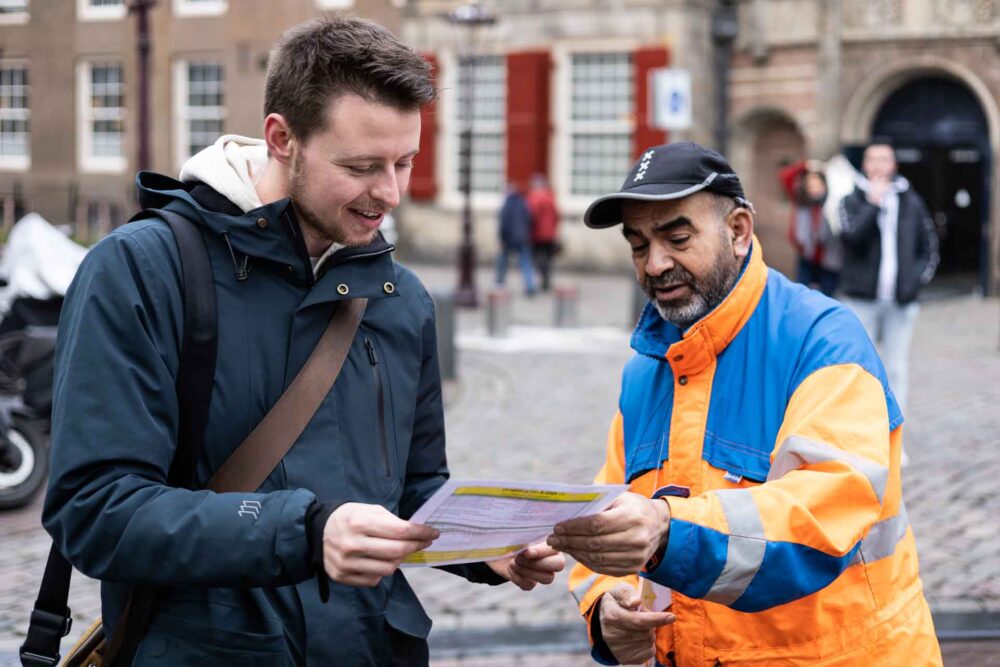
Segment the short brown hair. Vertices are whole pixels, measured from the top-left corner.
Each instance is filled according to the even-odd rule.
[[[264,116],[275,112],[283,116],[296,137],[304,139],[326,127],[326,112],[330,102],[346,94],[355,94],[365,99],[407,111],[416,110],[435,99],[436,95],[429,64],[381,25],[362,19],[328,14],[295,26],[283,34],[270,56],[265,85]]]

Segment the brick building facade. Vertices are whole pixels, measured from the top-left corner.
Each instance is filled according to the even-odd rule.
[[[160,0],[152,11],[152,167],[175,174],[184,156],[223,132],[258,135],[267,51],[284,28],[328,8],[344,8],[387,24],[433,63],[442,96],[426,114],[409,200],[399,212],[401,243],[411,253],[451,261],[460,238],[459,136],[464,123],[462,56],[472,55],[476,63],[472,116],[475,237],[482,259],[495,249],[495,216],[506,185],[542,172],[550,177],[564,215],[561,262],[623,269],[627,261],[613,233],[584,231],[580,215],[593,196],[614,189],[641,148],[668,139],[649,119],[648,71],[665,65],[690,71],[694,126],[668,136],[714,145],[718,86],[712,32],[717,0],[491,0],[500,17],[494,25],[472,29],[451,24],[444,18],[458,0]],[[993,0],[745,0],[737,3],[739,31],[729,70],[729,153],[759,211],[757,228],[770,264],[790,272],[794,258],[785,237],[791,210],[774,176],[781,165],[805,157],[827,158],[843,149],[853,157],[874,132],[891,135],[900,148],[901,167],[931,204],[942,240],[943,271],[995,292],[1000,286],[1000,202],[997,171],[1000,150],[1000,6]],[[7,0],[0,9],[0,217],[9,222],[17,205],[31,207],[57,223],[75,223],[81,236],[95,236],[131,215],[137,120],[134,21],[125,13],[125,0]]]
[[[1000,93],[1000,5],[990,0],[748,0],[738,3],[739,34],[730,67],[729,153],[759,211],[757,227],[769,264],[790,272],[795,259],[785,236],[791,211],[775,177],[780,166],[805,157],[827,158],[844,149],[853,159],[878,126],[900,146],[900,166],[930,202],[943,238],[944,273],[962,274],[965,286],[1000,287],[1000,201],[996,197]],[[436,64],[443,95],[425,124],[425,148],[420,158],[420,184],[403,216],[403,236],[423,253],[449,257],[458,241],[457,138],[461,128],[459,56],[471,50],[477,54],[473,176],[477,244],[488,256],[495,245],[495,214],[505,182],[523,179],[529,170],[548,173],[564,211],[565,262],[622,267],[625,256],[606,235],[583,230],[580,214],[593,195],[615,188],[640,148],[661,141],[665,134],[650,126],[645,88],[648,69],[665,65],[691,71],[694,127],[670,134],[670,140],[690,139],[713,146],[718,79],[713,68],[712,20],[719,3],[704,0],[511,0],[490,3],[500,14],[495,25],[472,30],[451,25],[441,17],[459,3],[448,0],[416,0],[408,5],[402,35]],[[968,100],[958,102],[949,85],[965,90]],[[951,178],[957,159],[964,177]]]

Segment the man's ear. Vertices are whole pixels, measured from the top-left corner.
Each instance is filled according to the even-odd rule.
[[[285,165],[291,164],[297,141],[291,131],[286,120],[281,114],[271,113],[264,119],[264,137],[268,151],[268,156]]]
[[[732,211],[729,216],[727,222],[730,232],[735,254],[737,258],[744,259],[749,253],[753,235],[753,217],[749,209],[741,206]]]

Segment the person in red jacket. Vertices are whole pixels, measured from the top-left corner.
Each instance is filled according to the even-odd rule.
[[[541,289],[546,292],[550,287],[551,268],[553,259],[559,249],[557,240],[559,220],[559,213],[555,203],[554,196],[544,175],[536,174],[532,176],[530,190],[528,196],[528,204],[532,218],[532,238],[535,261],[539,273],[541,277]]]
[[[796,162],[779,171],[779,179],[794,207],[788,233],[789,240],[796,250],[798,257],[796,281],[818,289],[828,296],[832,296],[839,283],[839,275],[842,261],[838,242],[822,210],[829,192],[822,163],[816,160]]]

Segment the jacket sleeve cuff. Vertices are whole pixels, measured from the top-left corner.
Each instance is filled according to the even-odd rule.
[[[709,500],[703,495],[690,498],[671,497],[669,501],[671,512],[670,528],[665,547],[657,560],[655,556],[642,572],[643,576],[657,583],[688,594],[693,592],[692,587],[696,580],[701,580],[694,568],[705,565],[698,560],[702,554],[699,548],[700,525],[705,522],[709,511]]]
[[[457,565],[443,566],[436,568],[462,577],[472,583],[483,584],[494,586],[505,583],[509,580],[496,573],[484,562],[477,562]]]
[[[329,598],[329,579],[324,568],[323,555],[323,536],[326,524],[331,514],[347,501],[342,499],[322,502],[314,501],[306,511],[305,521],[308,546],[308,563],[316,575],[318,588],[321,601],[325,603]]]
[[[602,665],[614,666],[620,664],[603,638],[600,621],[600,607],[603,595],[596,600],[589,613],[589,633],[592,647],[591,656],[596,662]]]

